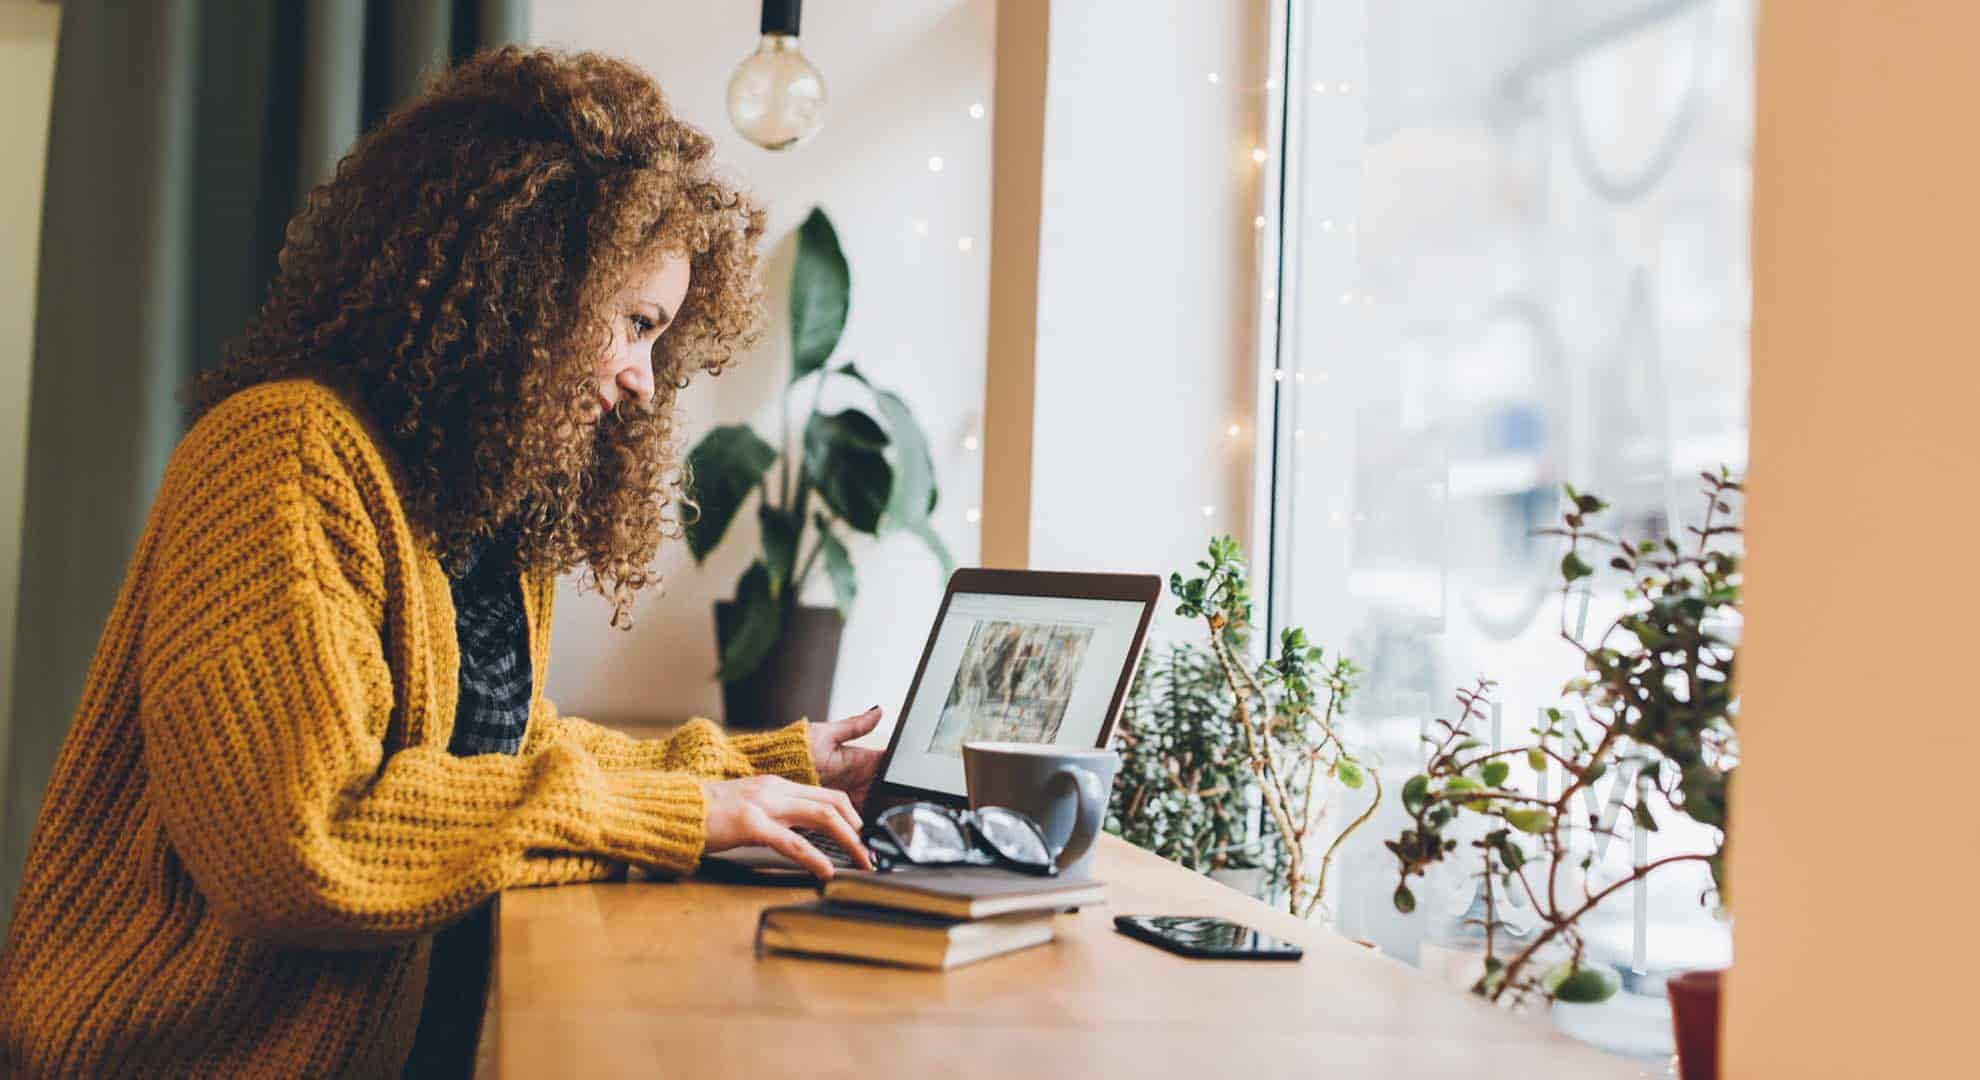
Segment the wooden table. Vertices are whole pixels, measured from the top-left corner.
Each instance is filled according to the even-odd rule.
[[[1510,1016],[1395,962],[1108,836],[1098,850],[1097,872],[1109,884],[1110,904],[1059,917],[1058,942],[943,974],[751,953],[758,910],[806,897],[809,890],[706,882],[640,882],[516,890],[500,897],[489,1038],[494,1076],[568,1076],[965,1077],[1350,1076],[1588,1080],[1642,1075],[1640,1068],[1575,1042],[1539,1020]],[[1115,912],[1219,914],[1301,943],[1308,952],[1298,963],[1213,962],[1183,959],[1121,936],[1110,925]]]

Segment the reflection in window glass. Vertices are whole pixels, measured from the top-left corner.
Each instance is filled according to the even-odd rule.
[[[1278,415],[1270,529],[1273,621],[1299,624],[1368,668],[1352,722],[1398,783],[1422,760],[1418,737],[1429,717],[1453,715],[1452,691],[1481,675],[1497,680],[1502,737],[1519,741],[1578,666],[1561,628],[1604,626],[1617,611],[1619,579],[1598,577],[1590,596],[1564,607],[1557,585],[1561,543],[1532,533],[1558,517],[1561,484],[1598,492],[1615,506],[1608,521],[1632,536],[1664,536],[1697,519],[1699,470],[1745,467],[1752,87],[1752,0],[1628,0],[1478,4],[1464,0],[1375,0],[1362,4],[1289,5],[1285,155],[1280,238],[1285,293],[1273,404]],[[1698,902],[1710,883],[1704,870],[1656,876],[1642,896],[1615,899],[1587,925],[1591,944],[1651,1001],[1661,999],[1660,972],[1729,963],[1730,929]],[[1463,875],[1420,891],[1416,917],[1393,913],[1394,863],[1379,842],[1394,835],[1402,812],[1392,806],[1347,849],[1335,911],[1343,930],[1430,966],[1472,897]],[[1633,844],[1627,836],[1599,850],[1595,878],[1664,851],[1697,850],[1706,842],[1687,819]]]

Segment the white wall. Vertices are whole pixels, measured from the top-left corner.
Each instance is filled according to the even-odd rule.
[[[1047,93],[1030,512],[1030,563],[1034,568],[1168,572],[1191,567],[1215,532],[1247,537],[1256,369],[1257,264],[1261,233],[1253,227],[1267,172],[1250,155],[1264,140],[1270,4],[1263,0],[1090,0],[1052,5]],[[1178,631],[1165,599],[1158,633]]]
[[[0,205],[9,209],[0,219],[0,294],[8,298],[0,307],[0,775],[9,740],[12,676],[25,473],[27,412],[33,344],[36,283],[48,128],[60,10],[55,4],[0,3],[0,98],[9,104],[0,111],[0,144],[14,149],[0,160]]]
[[[729,126],[723,101],[728,76],[758,42],[756,4],[665,0],[564,0],[535,7],[533,37],[545,45],[602,51],[628,59],[656,75],[678,112],[713,135],[723,158],[771,211],[771,327],[764,346],[718,379],[699,378],[680,398],[690,440],[716,425],[747,418],[774,441],[777,396],[788,373],[789,234],[816,202],[833,215],[852,268],[854,298],[842,351],[878,382],[901,391],[930,435],[943,497],[934,522],[961,566],[977,561],[977,528],[964,515],[978,504],[982,465],[963,443],[976,430],[983,391],[994,7],[991,0],[893,0],[883,5],[808,4],[801,36],[804,50],[826,78],[831,103],[824,131],[796,150],[774,155],[748,144]],[[560,596],[548,693],[565,711],[604,720],[651,722],[720,712],[711,603],[727,596],[758,548],[753,512],[744,514],[705,568],[696,569],[684,545],[670,545],[661,556],[665,595],[642,599],[631,633],[608,628],[608,606],[566,583]],[[943,587],[938,564],[916,541],[898,537],[852,545],[862,591],[843,643],[831,712],[846,716],[876,702],[897,710]],[[821,572],[811,600],[830,602]],[[980,101],[987,115],[973,120],[968,109]],[[940,173],[929,169],[931,155],[944,159]]]

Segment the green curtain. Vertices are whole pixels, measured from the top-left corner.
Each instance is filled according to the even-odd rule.
[[[258,307],[276,264],[284,227],[308,187],[325,178],[358,134],[447,63],[482,48],[527,40],[528,0],[64,0],[55,79],[36,310],[18,623],[10,724],[0,724],[0,927],[9,919],[40,797],[77,706],[88,666],[169,453],[184,430],[183,388],[191,374],[213,363]]]

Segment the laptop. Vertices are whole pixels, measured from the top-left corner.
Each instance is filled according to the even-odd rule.
[[[1156,575],[964,569],[952,574],[861,814],[866,825],[891,806],[918,800],[961,809],[968,805],[961,750],[964,741],[1002,741],[1103,748],[1108,745],[1139,660],[1162,587]],[[711,869],[752,872],[803,871],[799,864],[768,847],[748,846],[704,856]],[[836,865],[853,866],[851,859],[821,836],[805,833]]]

